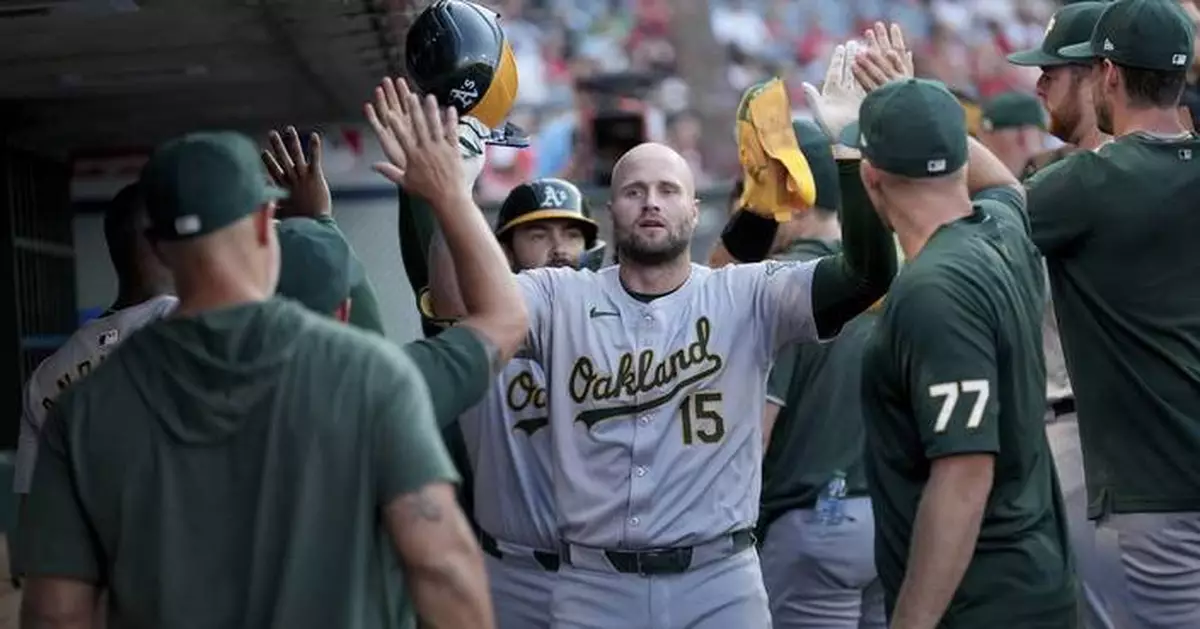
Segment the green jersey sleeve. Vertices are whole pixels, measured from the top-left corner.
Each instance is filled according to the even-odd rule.
[[[896,332],[914,418],[927,456],[932,459],[950,455],[973,453],[999,453],[998,406],[995,396],[997,371],[994,332],[986,317],[980,315],[961,292],[943,284],[927,281],[894,303]]]
[[[70,461],[69,437],[65,416],[71,402],[66,398],[50,410],[42,429],[42,442],[31,488],[21,515],[14,565],[18,573],[26,577],[50,576],[70,578],[90,583],[99,583],[103,580],[104,566],[103,552],[88,519],[81,500],[74,469]]]
[[[1032,176],[1026,183],[1031,239],[1047,258],[1074,246],[1087,237],[1091,230],[1094,213],[1090,211],[1087,198],[1087,184],[1077,173],[1087,168],[1094,156],[1089,152],[1079,152],[1053,164]]]
[[[767,401],[781,407],[786,405],[795,370],[795,366],[799,349],[799,344],[791,344],[784,347],[778,354],[768,379],[767,386]]]
[[[451,327],[432,338],[414,340],[402,347],[424,377],[433,399],[434,415],[439,426],[446,427],[482,397],[492,380],[490,357],[485,342],[476,332],[466,327]]]
[[[973,198],[974,202],[987,208],[991,214],[1012,221],[1023,229],[1025,233],[1029,233],[1030,225],[1026,209],[1026,199],[1022,189],[1015,186],[997,186],[984,189],[976,193]]]
[[[368,278],[364,276],[361,282],[351,288],[350,295],[351,305],[348,323],[356,328],[373,332],[386,337],[381,310],[376,292]],[[320,222],[331,225],[341,233],[335,221],[331,215],[324,215],[314,219]],[[356,261],[361,262],[354,253]]]
[[[371,463],[374,473],[378,504],[384,505],[398,496],[413,492],[433,482],[458,482],[459,478],[435,420],[433,403],[424,379],[411,361],[400,350],[387,347],[389,359],[380,367],[389,371],[388,376],[372,379],[378,390],[369,391],[374,435],[371,444]]]

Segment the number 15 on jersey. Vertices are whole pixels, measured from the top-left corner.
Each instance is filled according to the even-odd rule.
[[[695,441],[705,444],[714,444],[720,442],[725,434],[725,424],[722,412],[722,393],[714,391],[698,391],[685,397],[680,405],[680,420],[684,445],[693,445]]]

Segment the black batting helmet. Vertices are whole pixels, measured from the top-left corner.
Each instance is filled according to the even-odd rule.
[[[592,219],[587,199],[575,185],[565,180],[556,178],[542,178],[518,185],[508,194],[499,211],[495,232],[497,238],[504,239],[514,227],[540,220],[563,219],[571,221],[578,225],[583,232],[585,240],[585,251],[580,262],[581,267],[596,270],[602,264],[606,245],[599,237],[599,225]]]
[[[408,77],[420,91],[432,95],[444,106],[454,106],[461,115],[474,117],[493,131],[492,143],[523,146],[528,144],[527,136],[520,129],[505,121],[511,110],[518,92],[518,73],[512,50],[500,25],[498,14],[478,4],[464,0],[437,0],[427,7],[414,21],[406,36],[405,52]]]

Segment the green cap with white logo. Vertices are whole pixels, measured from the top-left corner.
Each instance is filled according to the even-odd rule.
[[[144,194],[150,220],[149,232],[154,238],[164,240],[182,240],[203,236],[230,225],[254,212],[265,203],[288,197],[288,192],[270,183],[257,146],[248,137],[236,132],[200,132],[186,135],[164,143],[151,156],[140,174],[140,186]]]
[[[1037,98],[1027,93],[1014,91],[1009,91],[996,96],[984,104],[982,111],[981,128],[985,131],[994,131],[1026,127],[1045,128],[1046,117],[1041,105]]]
[[[1043,67],[1067,65],[1079,62],[1059,55],[1059,48],[1089,41],[1097,20],[1109,3],[1096,1],[1074,2],[1063,7],[1054,14],[1047,24],[1042,44],[1037,48],[1014,52],[1006,57],[1011,64],[1022,66]]]
[[[909,78],[891,82],[869,93],[860,106],[859,121],[848,126],[841,134],[841,144],[858,148],[871,164],[882,171],[909,178],[927,178],[945,176],[958,170],[966,164],[968,153],[967,130],[964,110],[955,97],[942,83],[932,80]]]
[[[1193,24],[1181,7],[1174,0],[1118,0],[1107,7],[1101,15],[1088,42],[1062,47],[1057,54],[1079,62],[1103,57],[1118,65],[1147,70],[1185,72],[1190,66],[1194,57],[1193,41],[1195,33]]]

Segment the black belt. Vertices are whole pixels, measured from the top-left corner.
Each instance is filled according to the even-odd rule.
[[[653,575],[679,574],[687,571],[691,566],[694,547],[689,546],[643,551],[629,551],[605,550],[605,556],[616,571],[626,574]],[[752,529],[743,529],[729,534],[732,544],[731,555],[736,554],[754,545],[755,539]]]
[[[560,558],[558,554],[546,551],[532,550],[532,556],[542,568],[548,571],[554,572],[558,571],[560,564]],[[480,530],[479,535],[480,543],[483,551],[497,559],[504,560],[504,554],[500,549],[497,540],[485,531]]]
[[[1053,416],[1056,418],[1076,412],[1076,403],[1074,397],[1066,397],[1049,403],[1048,406]]]

